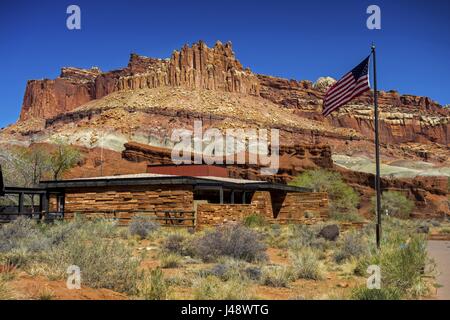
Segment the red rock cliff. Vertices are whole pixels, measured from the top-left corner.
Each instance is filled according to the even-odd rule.
[[[228,91],[248,94],[259,95],[259,82],[256,76],[248,69],[244,69],[235,56],[230,42],[224,44],[217,42],[214,47],[210,48],[201,41],[189,47],[185,45],[180,51],[174,51],[170,59],[157,59],[131,54],[128,66],[123,69],[102,73],[97,69],[88,70],[73,68],[63,68],[60,77],[54,80],[33,80],[28,82],[24,98],[20,120],[24,120],[32,118],[42,118],[46,119],[71,110],[93,99],[97,99],[116,91],[123,90],[130,90],[163,86],[182,86],[190,88]]]
[[[179,86],[196,89],[205,89],[240,93],[260,96],[273,102],[284,108],[294,109],[296,114],[304,117],[321,121],[335,127],[353,128],[367,137],[373,137],[373,111],[371,94],[367,93],[325,119],[321,115],[323,94],[327,88],[327,81],[313,84],[309,81],[296,81],[255,74],[244,68],[236,58],[230,43],[223,44],[219,41],[210,49],[204,42],[200,41],[190,47],[186,45],[179,51],[174,51],[169,59],[157,59],[131,54],[128,66],[123,69],[106,72],[102,72],[95,68],[88,70],[73,68],[63,68],[60,77],[54,80],[30,80],[26,88],[20,120],[26,120],[31,118],[48,119],[67,112],[94,99],[98,99],[116,91],[158,87],[163,86]],[[434,142],[449,147],[450,110],[441,106],[427,97],[420,97],[409,95],[399,95],[396,91],[380,92],[380,129],[382,142],[389,143],[415,142],[425,144]]]

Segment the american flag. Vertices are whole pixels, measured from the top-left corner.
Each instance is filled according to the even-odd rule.
[[[370,55],[357,66],[345,75],[328,90],[324,98],[323,109],[322,115],[327,116],[340,107],[366,91],[370,90],[368,70],[369,68]]]

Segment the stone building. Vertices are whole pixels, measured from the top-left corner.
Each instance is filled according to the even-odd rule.
[[[40,184],[50,194],[59,194],[56,202],[49,201],[49,211],[63,212],[65,218],[71,218],[75,215],[85,215],[89,217],[104,217],[115,218],[125,223],[134,215],[148,215],[156,218],[167,224],[189,226],[216,225],[231,221],[238,221],[251,214],[259,214],[272,221],[284,222],[311,222],[323,220],[328,216],[328,201],[327,194],[312,192],[308,189],[263,181],[229,178],[225,168],[205,165],[195,165],[191,166],[152,166],[148,173],[87,178],[56,181],[45,181]]]

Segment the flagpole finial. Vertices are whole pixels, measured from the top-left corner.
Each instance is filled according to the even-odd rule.
[[[372,42],[371,49],[374,50],[375,48],[375,44],[376,43]]]

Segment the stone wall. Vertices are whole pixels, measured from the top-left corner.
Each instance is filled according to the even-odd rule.
[[[218,225],[229,222],[234,222],[241,221],[247,216],[258,212],[255,206],[251,204],[247,205],[241,204],[220,204],[202,203],[197,206],[197,226]]]
[[[322,221],[328,218],[328,197],[327,193],[313,192],[306,193],[287,193],[283,202],[279,205],[280,207],[278,214],[275,218],[278,220],[289,221],[289,220],[296,221]]]
[[[100,216],[104,213],[112,213],[115,211],[126,211],[117,215],[122,219],[129,219],[131,215],[127,210],[133,211],[140,210],[146,211],[149,210],[172,210],[193,211],[193,195],[191,186],[172,186],[168,187],[152,186],[116,186],[112,187],[85,188],[75,189],[70,189],[66,191],[65,200],[65,217],[70,219],[76,213],[91,215]]]
[[[206,203],[198,204],[197,209],[197,225],[201,227],[207,225],[218,225],[229,222],[235,222],[243,220],[247,215],[258,214],[264,216],[267,221],[275,223],[301,223],[310,224],[326,220],[328,217],[328,198],[326,193],[292,193],[282,194],[273,192],[259,191],[254,194],[251,204],[244,205],[240,204],[214,204]]]
[[[107,187],[68,189],[65,196],[65,217],[71,219],[76,214],[86,215],[88,217],[115,217],[125,222],[129,220],[135,211],[159,211],[158,216],[164,217],[164,210],[185,211],[194,211],[193,190],[191,186],[169,186],[165,187],[155,186],[112,186]],[[253,214],[258,214],[263,216],[269,221],[280,223],[290,222],[309,223],[326,219],[328,214],[328,202],[327,195],[323,193],[289,193],[262,191],[256,191],[253,196],[250,204],[225,204],[197,203],[196,208],[197,226],[216,225],[232,221],[240,221],[247,216]],[[189,221],[184,224],[189,225]]]

